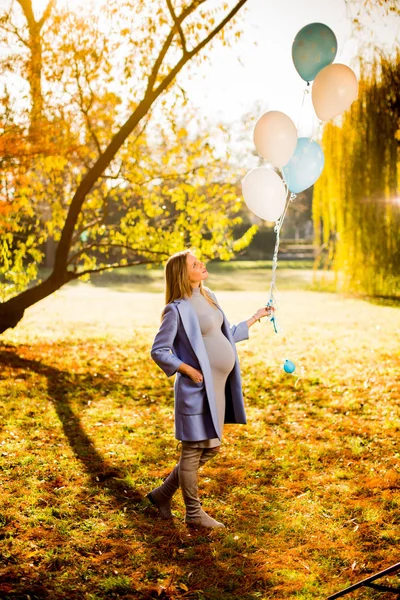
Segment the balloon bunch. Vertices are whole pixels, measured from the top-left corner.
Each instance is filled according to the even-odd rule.
[[[254,141],[256,149],[264,164],[248,172],[242,182],[242,193],[247,206],[257,216],[266,221],[275,222],[276,243],[274,251],[269,299],[267,305],[276,309],[276,300],[274,295],[277,263],[281,228],[289,205],[295,199],[297,194],[311,187],[321,175],[324,165],[324,153],[318,142],[311,138],[305,137],[298,138],[297,129],[290,117],[279,111],[269,111],[260,116],[255,125],[254,132]],[[337,42],[335,34],[328,26],[321,23],[311,23],[300,30],[295,37],[292,46],[292,59],[297,72],[307,83],[306,94],[312,80],[312,101],[316,115],[321,122],[330,120],[344,112],[358,96],[358,85],[356,76],[350,68],[342,64],[333,64],[337,51]],[[286,359],[283,366],[286,373],[293,373],[296,367],[292,361]],[[274,332],[279,333],[275,313],[270,319],[274,327]]]
[[[358,91],[358,85],[356,76],[350,68],[342,64],[332,64],[336,56],[337,50],[337,41],[334,32],[327,26],[321,23],[313,23],[304,27],[297,33],[292,46],[292,57],[294,65],[298,73],[308,84],[314,80],[312,91],[312,101],[317,117],[322,121],[328,121],[341,114],[348,108],[357,97]]]

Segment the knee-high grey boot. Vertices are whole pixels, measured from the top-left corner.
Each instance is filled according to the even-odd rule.
[[[217,447],[209,448],[204,448],[201,456],[199,466],[203,466],[206,462],[213,458],[217,456],[220,450],[220,446],[215,446]]]
[[[204,449],[187,447],[183,443],[181,457],[179,465],[179,479],[186,510],[185,522],[190,525],[199,525],[212,528],[225,526],[223,524],[215,520],[202,510],[200,501],[198,497],[198,470]]]
[[[147,494],[147,498],[157,507],[162,518],[167,519],[173,518],[173,514],[171,511],[171,501],[172,497],[178,488],[179,486],[179,463],[178,463],[164,481],[161,486],[157,487]]]

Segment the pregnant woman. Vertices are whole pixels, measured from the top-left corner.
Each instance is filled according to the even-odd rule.
[[[182,442],[181,459],[162,485],[148,493],[148,498],[158,509],[163,518],[172,518],[171,498],[180,486],[186,509],[185,523],[207,527],[225,527],[222,523],[215,520],[202,510],[198,494],[198,468],[217,454],[220,448],[224,423],[246,423],[239,365],[235,343],[248,338],[248,330],[256,321],[271,314],[272,308],[261,308],[249,319],[231,327],[228,322],[214,295],[202,282],[209,276],[206,267],[189,249],[170,256],[165,268],[166,290],[166,303],[160,328],[155,338],[151,352],[152,358],[168,376],[176,375],[174,388],[175,400],[175,437]]]

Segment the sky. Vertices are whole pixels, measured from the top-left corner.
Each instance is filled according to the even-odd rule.
[[[211,54],[211,64],[205,63],[194,78],[183,82],[191,100],[206,117],[231,121],[241,118],[243,114],[260,106],[261,114],[269,110],[279,110],[289,115],[299,130],[299,135],[313,135],[318,123],[312,105],[311,94],[304,95],[306,84],[298,74],[293,64],[291,52],[293,40],[300,29],[309,23],[320,22],[329,26],[335,34],[338,42],[338,51],[334,62],[345,64],[357,71],[357,56],[360,45],[352,35],[351,21],[347,13],[345,0],[252,0],[248,0],[243,16],[242,36],[233,48],[218,48]],[[373,14],[366,22],[373,30],[373,36],[378,45],[390,49],[400,45],[399,18],[391,18]]]
[[[219,45],[209,53],[211,60],[203,63],[195,69],[184,69],[178,76],[178,81],[186,91],[190,100],[204,118],[216,122],[239,122],[245,113],[259,112],[259,116],[269,110],[279,110],[290,116],[297,127],[299,136],[311,137],[315,134],[318,123],[312,105],[311,94],[304,94],[306,84],[298,74],[292,62],[291,51],[293,40],[300,29],[309,23],[320,22],[329,26],[335,34],[338,42],[338,51],[334,62],[346,64],[357,71],[357,56],[360,50],[359,41],[352,34],[352,28],[345,0],[249,0],[239,13],[242,36],[230,49]],[[390,50],[400,45],[400,17],[382,17],[377,11],[367,18],[364,11],[363,19],[373,32],[373,37],[378,46]],[[37,17],[42,14],[49,0],[32,0]],[[75,9],[86,0],[57,0]],[[0,7],[9,6],[10,0],[0,0]],[[223,0],[207,0],[211,4],[220,5]],[[228,0],[230,7],[236,0]],[[358,0],[348,0],[354,4]]]

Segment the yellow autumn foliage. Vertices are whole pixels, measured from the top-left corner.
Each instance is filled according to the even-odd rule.
[[[376,296],[400,297],[400,170],[400,153],[397,137],[400,121],[400,53],[392,60],[383,58],[368,71],[364,68],[359,88],[359,98],[339,123],[328,123],[323,133],[323,145],[326,159],[324,171],[314,188],[313,215],[318,253],[317,266],[336,271],[336,289]]]
[[[193,244],[207,257],[232,258],[236,247],[242,247],[252,239],[253,228],[237,241],[233,239],[233,228],[240,220],[237,215],[238,174],[231,172],[228,158],[217,154],[212,137],[219,127],[202,124],[179,86],[174,86],[175,76],[188,59],[195,64],[207,56],[206,49],[196,50],[202,43],[226,43],[225,33],[238,31],[234,16],[245,0],[210,7],[197,0],[191,2],[156,0],[116,0],[82,3],[77,11],[51,2],[41,17],[31,11],[31,0],[13,3],[0,21],[0,66],[4,74],[22,81],[30,102],[15,102],[11,91],[5,90],[1,99],[4,110],[0,122],[0,140],[7,149],[0,174],[0,225],[2,237],[0,260],[0,285],[3,301],[12,299],[36,279],[45,262],[52,268],[51,247],[56,248],[68,237],[67,253],[59,265],[71,279],[109,268],[141,263],[161,263],[171,252]],[[140,111],[144,112],[130,133],[119,143],[130,120]],[[104,164],[89,185],[87,179],[102,160]],[[74,201],[83,188],[81,204],[76,213]]]

